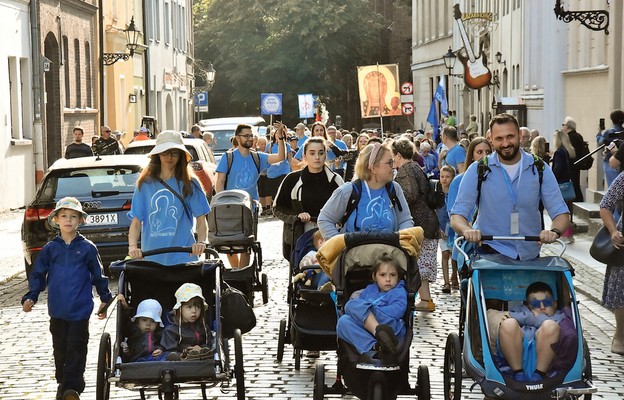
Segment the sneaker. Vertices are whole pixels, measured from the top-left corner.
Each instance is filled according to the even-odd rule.
[[[387,325],[381,324],[376,327],[375,336],[377,342],[381,349],[380,354],[391,355],[397,355],[397,347],[398,341],[392,329]]]
[[[79,393],[74,390],[66,390],[63,394],[63,400],[80,400],[80,396]]]
[[[431,312],[435,311],[435,304],[433,300],[429,300],[421,299],[421,301],[415,305],[415,310],[418,311]]]
[[[442,291],[444,293],[451,293],[451,285],[449,283],[445,283],[443,286]]]

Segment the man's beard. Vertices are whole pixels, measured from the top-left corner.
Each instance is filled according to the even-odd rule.
[[[512,145],[513,146],[513,150],[512,154],[508,156],[503,154],[503,150],[501,148],[501,150],[497,152],[499,157],[506,161],[510,161],[514,159],[518,153],[520,148],[519,144],[518,146]]]
[[[251,149],[253,146],[253,142],[243,141],[242,143],[241,141],[241,146],[247,149]]]

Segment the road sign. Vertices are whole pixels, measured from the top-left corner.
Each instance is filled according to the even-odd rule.
[[[282,114],[282,93],[261,93],[261,114],[266,115],[277,115]]]
[[[413,94],[413,84],[410,82],[403,82],[401,86],[401,93],[405,95],[408,95]]]
[[[203,92],[199,92],[194,95],[194,105],[197,107],[208,107],[208,92],[206,91],[201,91]]]
[[[403,103],[402,106],[402,110],[403,114],[408,116],[413,114],[414,112],[414,107],[413,103]]]

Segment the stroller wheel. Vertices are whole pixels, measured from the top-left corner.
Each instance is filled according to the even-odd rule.
[[[428,368],[426,365],[421,365],[418,367],[417,376],[418,400],[431,400],[431,391],[430,378]]]
[[[104,332],[101,337],[98,357],[97,370],[96,395],[96,400],[108,400],[110,393],[110,383],[107,381],[111,373],[110,368],[112,364],[112,355],[110,333]]]
[[[236,380],[237,398],[239,400],[245,400],[245,388],[244,375],[243,360],[242,337],[241,330],[237,329],[234,331],[235,361],[234,372]]]
[[[325,372],[324,365],[320,363],[316,365],[314,381],[313,396],[313,400],[320,400],[324,399],[325,376]]]
[[[590,353],[589,348],[587,342],[585,338],[583,338],[583,348],[584,358],[585,364],[583,374],[583,379],[591,382],[593,381],[593,377],[591,361]],[[585,394],[583,398],[586,400],[591,400],[593,395],[589,394]]]
[[[277,361],[281,363],[281,362],[283,358],[285,343],[286,335],[286,319],[281,319],[279,327],[278,340],[277,357]]]
[[[263,304],[267,304],[269,300],[269,289],[268,278],[267,276],[264,272],[261,276],[261,280],[262,296]]]
[[[458,400],[461,396],[462,372],[461,347],[459,336],[455,333],[450,333],[446,342],[443,373],[444,377],[444,400]]]
[[[297,370],[297,372],[300,368],[301,358],[301,351],[300,349],[296,349],[294,350],[295,366],[295,370]]]

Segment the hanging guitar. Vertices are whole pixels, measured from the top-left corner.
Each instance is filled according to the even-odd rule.
[[[480,50],[478,58],[476,57],[469,40],[462,20],[462,14],[459,8],[459,4],[454,4],[454,17],[457,22],[459,31],[468,57],[466,57],[462,54],[458,52],[458,57],[464,68],[464,81],[467,87],[476,90],[489,85],[492,77],[492,73],[487,66],[487,62],[485,54]]]

